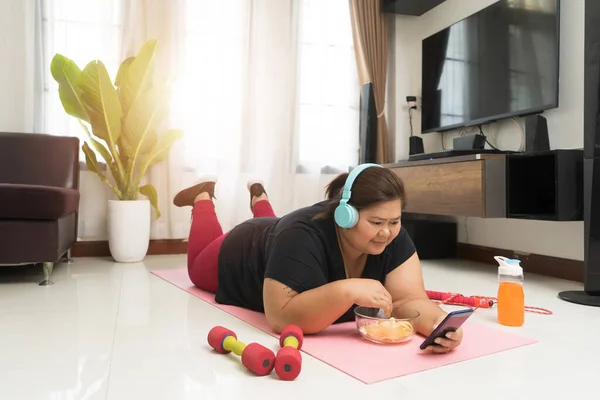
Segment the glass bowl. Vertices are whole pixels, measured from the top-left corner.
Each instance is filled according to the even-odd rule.
[[[355,318],[357,329],[362,337],[370,341],[381,344],[393,344],[404,343],[410,341],[416,333],[416,326],[420,313],[416,310],[403,307],[394,308],[392,312],[391,318],[387,318],[385,312],[378,308],[372,308],[359,306],[354,309]]]

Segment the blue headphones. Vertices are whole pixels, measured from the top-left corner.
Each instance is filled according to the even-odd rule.
[[[350,172],[345,183],[340,203],[336,208],[334,214],[334,218],[337,225],[343,228],[351,228],[357,224],[359,219],[359,214],[355,207],[347,203],[351,197],[351,189],[355,179],[364,170],[371,167],[377,167],[381,168],[382,166],[377,164],[367,163],[358,166]]]

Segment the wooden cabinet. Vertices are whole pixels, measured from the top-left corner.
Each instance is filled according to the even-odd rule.
[[[496,154],[490,155],[477,154],[473,155],[418,161],[410,161],[385,165],[401,177],[404,182],[407,194],[406,212],[442,215],[482,217],[487,218],[504,218],[506,214],[506,156]]]

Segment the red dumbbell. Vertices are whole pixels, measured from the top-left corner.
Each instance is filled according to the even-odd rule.
[[[288,325],[282,332],[280,336],[280,345],[281,347],[276,356],[275,361],[275,370],[280,379],[285,380],[293,380],[300,374],[302,363],[302,358],[299,350],[301,349],[303,341],[303,332],[297,325]]]
[[[216,326],[209,331],[208,336],[208,344],[218,352],[224,354],[232,352],[241,357],[241,361],[243,365],[256,374],[260,376],[268,375],[273,370],[275,358],[275,355],[273,351],[257,343],[251,343],[247,345],[237,339],[236,333],[221,326]]]

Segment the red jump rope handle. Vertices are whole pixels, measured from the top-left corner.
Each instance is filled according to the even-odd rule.
[[[462,295],[457,293],[426,291],[429,298],[432,300],[440,301],[447,304],[451,304],[464,305],[475,308],[491,308],[494,303],[493,299],[484,297],[476,296],[466,297]]]
[[[445,304],[462,305],[468,306],[472,308],[491,308],[497,302],[497,298],[491,297],[475,296],[465,297],[458,293],[440,292],[426,290],[429,299],[441,302]],[[524,311],[546,315],[553,315],[552,311],[542,308],[530,306],[526,306]]]

